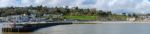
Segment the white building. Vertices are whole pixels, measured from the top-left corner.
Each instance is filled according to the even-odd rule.
[[[139,19],[137,20],[144,21],[150,21],[150,15],[149,15],[143,14],[145,15],[138,15]]]
[[[137,19],[135,17],[131,17],[126,19],[129,21],[135,21]]]

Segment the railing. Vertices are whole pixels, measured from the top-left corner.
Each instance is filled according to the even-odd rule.
[[[12,28],[14,24],[12,23],[1,23],[2,26],[0,27],[5,28]]]
[[[58,23],[56,22],[25,22],[15,23],[11,23],[5,22],[7,23],[0,23],[4,26],[1,27],[6,28],[11,28],[15,26],[13,25],[20,24],[35,24],[46,23]]]

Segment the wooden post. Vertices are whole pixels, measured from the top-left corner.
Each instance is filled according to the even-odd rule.
[[[0,34],[3,34],[2,31],[3,24],[1,22],[0,24]]]

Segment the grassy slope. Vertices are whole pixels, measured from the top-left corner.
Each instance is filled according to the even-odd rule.
[[[72,19],[83,20],[97,20],[98,17],[96,16],[63,16],[68,19]],[[117,20],[126,20],[127,18],[127,16],[119,15],[111,15],[109,18]],[[101,18],[100,16],[99,19]]]
[[[127,16],[119,15],[113,15],[109,18],[121,20],[126,20],[127,18]]]
[[[73,19],[84,20],[96,20],[96,17],[98,16],[63,16],[68,19]]]

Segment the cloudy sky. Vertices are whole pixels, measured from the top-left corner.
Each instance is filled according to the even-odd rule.
[[[102,10],[110,10],[117,13],[125,12],[128,13],[140,13],[145,14],[146,13],[150,13],[150,0],[0,0],[0,7],[4,7],[15,6],[21,7],[28,6],[32,5],[35,6],[41,5],[50,7],[61,6],[59,7],[66,6],[70,6],[71,7],[78,6],[82,8],[96,8]]]

